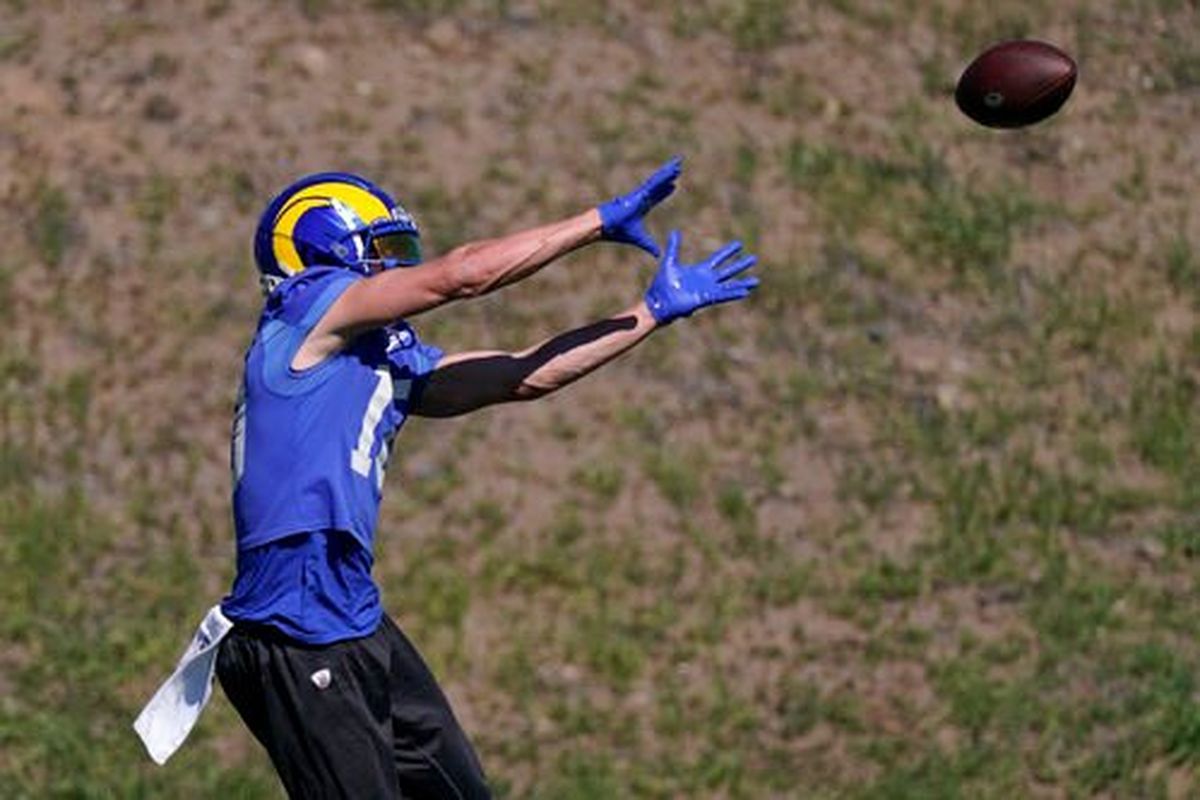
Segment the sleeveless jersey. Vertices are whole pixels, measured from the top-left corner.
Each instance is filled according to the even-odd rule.
[[[309,268],[281,284],[269,297],[246,357],[242,393],[235,415],[232,448],[234,518],[239,553],[300,532],[337,530],[349,533],[371,554],[390,442],[407,418],[409,407],[442,354],[437,348],[421,343],[410,326],[401,322],[356,336],[350,347],[306,370],[294,370],[290,363],[304,339],[332,304],[360,276],[343,268]]]

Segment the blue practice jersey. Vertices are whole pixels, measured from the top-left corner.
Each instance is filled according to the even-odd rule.
[[[294,370],[290,363],[304,339],[340,294],[361,276],[342,268],[309,268],[284,282],[270,295],[245,360],[245,376],[235,418],[232,452],[234,484],[233,505],[239,553],[299,532],[336,530],[350,533],[367,552],[371,552],[391,440],[406,420],[410,405],[442,355],[438,349],[420,342],[411,327],[402,322],[357,336],[349,348],[306,370]]]
[[[237,553],[237,575],[230,593],[220,604],[226,617],[239,623],[250,622],[270,627],[297,641],[317,645],[367,636],[375,632],[383,613],[379,590],[371,578],[372,556],[349,534],[338,531],[319,531],[297,534]]]

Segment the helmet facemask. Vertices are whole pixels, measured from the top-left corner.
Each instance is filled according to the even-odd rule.
[[[395,220],[385,220],[371,224],[366,232],[367,248],[367,264],[378,264],[383,269],[418,265],[422,259],[419,237],[416,231],[409,226],[398,225]]]

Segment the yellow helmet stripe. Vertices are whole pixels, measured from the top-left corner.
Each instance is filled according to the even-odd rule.
[[[277,261],[283,271],[290,276],[305,268],[294,244],[292,234],[299,219],[309,209],[322,205],[325,201],[317,198],[307,198],[298,201],[293,200],[285,204],[275,222],[272,239],[274,253]]]
[[[346,203],[365,223],[390,216],[391,210],[378,197],[354,184],[338,181],[330,181],[311,185],[298,191],[284,204],[275,221],[272,230],[273,248],[277,263],[286,274],[293,275],[302,270],[304,265],[295,247],[292,236],[296,225],[303,213],[331,197]]]

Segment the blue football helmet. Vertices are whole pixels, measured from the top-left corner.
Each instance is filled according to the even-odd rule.
[[[323,172],[306,176],[290,185],[273,199],[260,217],[254,240],[254,254],[264,292],[268,293],[284,280],[308,267],[331,266],[346,268],[368,276],[376,266],[384,269],[418,264],[421,260],[419,230],[409,213],[380,188],[364,178],[345,172]]]

